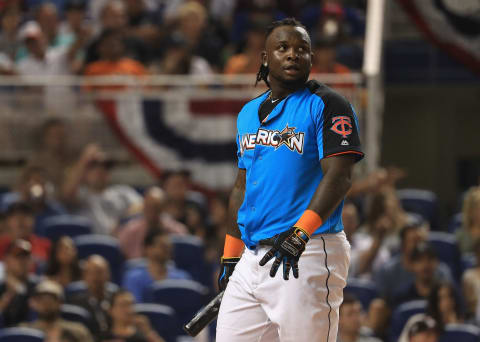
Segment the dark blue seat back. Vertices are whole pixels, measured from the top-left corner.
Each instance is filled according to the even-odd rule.
[[[64,214],[66,215],[57,215],[45,218],[42,222],[42,229],[44,236],[53,241],[55,241],[62,236],[66,235],[73,238],[77,236],[84,235],[92,233],[92,226],[90,220],[82,216],[70,215]]]
[[[89,312],[85,309],[82,307],[75,305],[67,304],[63,304],[61,307],[61,316],[63,319],[68,321],[80,323],[86,326],[88,326],[91,320],[91,316]]]
[[[90,235],[83,235],[75,237],[74,240],[76,246],[78,250],[78,255],[79,259],[84,259],[93,254],[97,254],[102,256],[109,262],[113,282],[120,284],[123,273],[124,263],[124,257],[120,249],[117,239],[110,236],[104,235],[88,234]]]
[[[171,328],[178,326],[177,321],[175,314],[175,310],[168,306],[159,304],[145,303],[140,303],[135,305],[135,312],[139,314],[145,315],[149,320],[151,325],[162,338],[167,342],[175,342],[177,337],[175,330]]]
[[[39,330],[35,329],[28,328],[22,327],[14,327],[8,328],[0,329],[0,342],[44,342],[44,333]]]
[[[445,330],[441,336],[438,342],[476,342],[480,341],[480,328],[476,326],[467,324],[450,324],[445,327]]]
[[[182,326],[193,318],[194,314],[206,304],[208,299],[208,289],[200,283],[189,280],[165,280],[154,283],[148,291],[146,296],[148,301],[159,304],[166,305],[174,309],[177,317],[177,325],[175,331],[180,335],[184,334]]]
[[[452,234],[441,232],[432,232],[432,230],[429,234],[428,239],[429,244],[433,247],[439,260],[446,264],[450,269],[457,282],[460,278],[463,270],[462,257],[459,249],[457,244],[455,236]]]
[[[354,295],[361,303],[364,311],[368,311],[369,306],[372,300],[378,297],[378,292],[376,287],[374,283],[370,281],[356,278],[349,278],[346,286],[344,289],[344,293],[350,293]]]
[[[403,329],[409,318],[416,314],[423,313],[425,312],[427,303],[425,300],[412,300],[404,303],[400,305],[393,311],[391,320],[390,333],[390,337],[389,341],[393,342],[397,342],[401,334]]]
[[[438,224],[438,200],[436,195],[432,191],[417,189],[403,189],[397,191],[397,195],[400,201],[402,206],[405,211],[410,212],[416,213],[422,216],[425,220],[429,222],[432,229],[439,229]]]

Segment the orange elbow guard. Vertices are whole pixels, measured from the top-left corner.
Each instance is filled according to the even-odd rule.
[[[310,236],[322,225],[323,221],[319,215],[314,211],[309,209],[307,209],[302,215],[295,225],[293,226],[300,228],[309,234]]]
[[[242,255],[244,248],[244,244],[242,240],[231,235],[227,234],[226,233],[224,248],[223,258],[238,257]]]

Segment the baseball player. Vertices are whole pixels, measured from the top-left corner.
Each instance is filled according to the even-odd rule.
[[[354,164],[363,157],[358,136],[358,123],[354,112],[348,101],[328,87],[315,81],[308,81],[312,58],[310,37],[303,25],[292,18],[274,22],[267,30],[265,49],[262,53],[262,63],[256,82],[264,80],[270,89],[246,104],[237,117],[238,175],[230,197],[229,208],[232,223],[227,232],[219,281],[220,290],[226,288],[220,308],[217,326],[217,342],[246,342],[259,341],[336,342],[339,307],[341,303],[349,265],[350,246],[345,236],[341,219],[343,200],[351,184],[351,175]],[[281,265],[282,272],[276,272]]]

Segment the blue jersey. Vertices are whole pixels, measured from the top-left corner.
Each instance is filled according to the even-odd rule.
[[[274,236],[292,227],[307,208],[323,176],[320,159],[342,154],[355,154],[358,161],[363,157],[358,134],[358,122],[352,107],[346,99],[326,86],[315,81],[308,81],[304,87],[282,99],[261,124],[259,120],[259,106],[271,95],[269,91],[250,101],[240,111],[237,121],[237,144],[238,168],[246,170],[246,184],[244,200],[238,212],[238,224],[243,240],[247,247],[254,247],[260,240]],[[335,233],[343,230],[341,215],[343,200],[332,214],[314,234],[325,233]]]

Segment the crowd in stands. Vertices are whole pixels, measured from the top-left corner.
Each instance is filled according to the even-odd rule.
[[[213,73],[240,74],[257,73],[260,65],[260,52],[263,47],[265,29],[272,21],[294,16],[306,25],[311,34],[315,51],[322,52],[315,57],[313,71],[320,73],[348,73],[351,68],[359,69],[361,62],[362,41],[365,28],[365,1],[329,0],[316,1],[310,0],[294,1],[272,0],[177,0],[173,1],[157,0],[9,0],[0,2],[0,72],[4,74],[33,75],[117,75],[178,74],[209,75]]]
[[[216,274],[227,225],[228,193],[206,194],[193,191],[188,171],[167,171],[159,183],[140,189],[131,184],[111,184],[111,173],[115,165],[101,146],[93,142],[79,151],[71,150],[65,121],[51,117],[40,127],[36,142],[37,149],[18,175],[18,181],[0,196],[0,327],[26,327],[41,330],[50,342],[109,341],[148,342],[173,341],[182,334],[181,325],[216,293]],[[190,74],[195,75],[255,73],[259,70],[265,27],[273,20],[295,15],[311,31],[314,53],[313,72],[344,74],[360,67],[366,1],[195,0],[0,0],[0,73],[6,75],[109,75]],[[462,209],[449,223],[439,220],[434,194],[421,192],[401,192],[396,188],[397,181],[407,176],[401,169],[389,168],[378,170],[354,182],[345,203],[342,217],[346,234],[351,246],[351,263],[344,301],[340,309],[338,342],[376,342],[461,341],[455,334],[480,335],[480,187],[473,187],[464,195]]]

